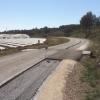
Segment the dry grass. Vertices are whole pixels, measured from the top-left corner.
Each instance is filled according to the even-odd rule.
[[[85,96],[86,98],[86,93],[89,87],[88,86],[86,83],[81,81],[80,79],[82,76],[82,72],[85,70],[83,66],[78,63],[77,63],[74,68],[72,73],[70,74],[69,75],[67,79],[66,77],[66,84],[64,94],[64,100],[85,100],[86,99]]]
[[[44,43],[48,45],[48,46],[52,46],[61,44],[65,43],[69,41],[70,40],[64,37],[50,37],[46,39],[48,40]]]

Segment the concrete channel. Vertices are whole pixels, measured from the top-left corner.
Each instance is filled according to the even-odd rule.
[[[25,71],[23,72],[19,75],[10,80],[6,83],[1,86],[0,87],[0,100],[31,100],[31,98],[33,98],[36,93],[38,89],[43,83],[46,78],[51,74],[58,65],[60,62],[60,60],[56,59],[45,59],[43,60],[35,65],[34,65]]]

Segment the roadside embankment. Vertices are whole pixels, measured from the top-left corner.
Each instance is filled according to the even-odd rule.
[[[75,65],[77,64],[77,62],[72,60],[63,60],[56,69],[56,70],[52,72],[52,73],[43,84],[39,90],[34,98],[34,100],[63,100],[64,96],[64,93],[63,92],[66,85],[66,81],[65,78],[67,78],[70,73],[72,73],[73,70]]]

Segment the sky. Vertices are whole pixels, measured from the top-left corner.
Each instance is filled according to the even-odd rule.
[[[78,24],[80,22],[80,18],[89,11],[91,11],[98,16],[100,15],[100,0],[0,0],[0,31],[7,30],[21,29],[25,29],[40,28],[45,26],[52,27],[57,27],[61,25],[76,24]]]

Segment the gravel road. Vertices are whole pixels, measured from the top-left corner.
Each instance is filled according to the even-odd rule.
[[[30,51],[24,51],[10,55],[2,57],[0,57],[0,85],[4,84],[4,83],[13,77],[27,69],[31,66],[32,66],[42,60],[46,57],[52,55],[53,55],[59,51],[60,50],[62,50],[69,47],[70,46],[74,45],[80,42],[80,39],[75,39],[71,38],[70,41],[70,42],[55,46],[50,47],[47,51],[44,49],[37,50],[39,49],[34,49]]]
[[[66,53],[66,56],[67,56],[66,52],[64,55],[64,51],[65,51],[67,51],[69,55],[68,57],[70,57],[71,54],[71,58],[73,55],[75,59],[76,58],[75,54],[72,52],[75,50],[79,47],[86,43],[88,41],[83,39],[78,39],[70,38],[70,42],[63,44],[51,47],[46,51],[45,49],[36,50],[26,51],[25,51],[11,55],[3,57],[0,58],[0,85],[4,84],[5,83],[10,79],[27,69],[30,68],[27,72],[24,73],[18,77],[14,80],[13,80],[9,83],[4,85],[4,86],[0,88],[0,100],[30,100],[31,97],[35,94],[36,90],[40,87],[43,82],[57,66],[59,63],[59,61],[52,60],[48,63],[47,61],[44,61],[36,65],[35,64],[39,62],[45,58],[46,57],[48,57],[52,55],[58,55],[58,57],[60,57],[64,56]],[[35,66],[31,68],[30,67],[34,65]]]

